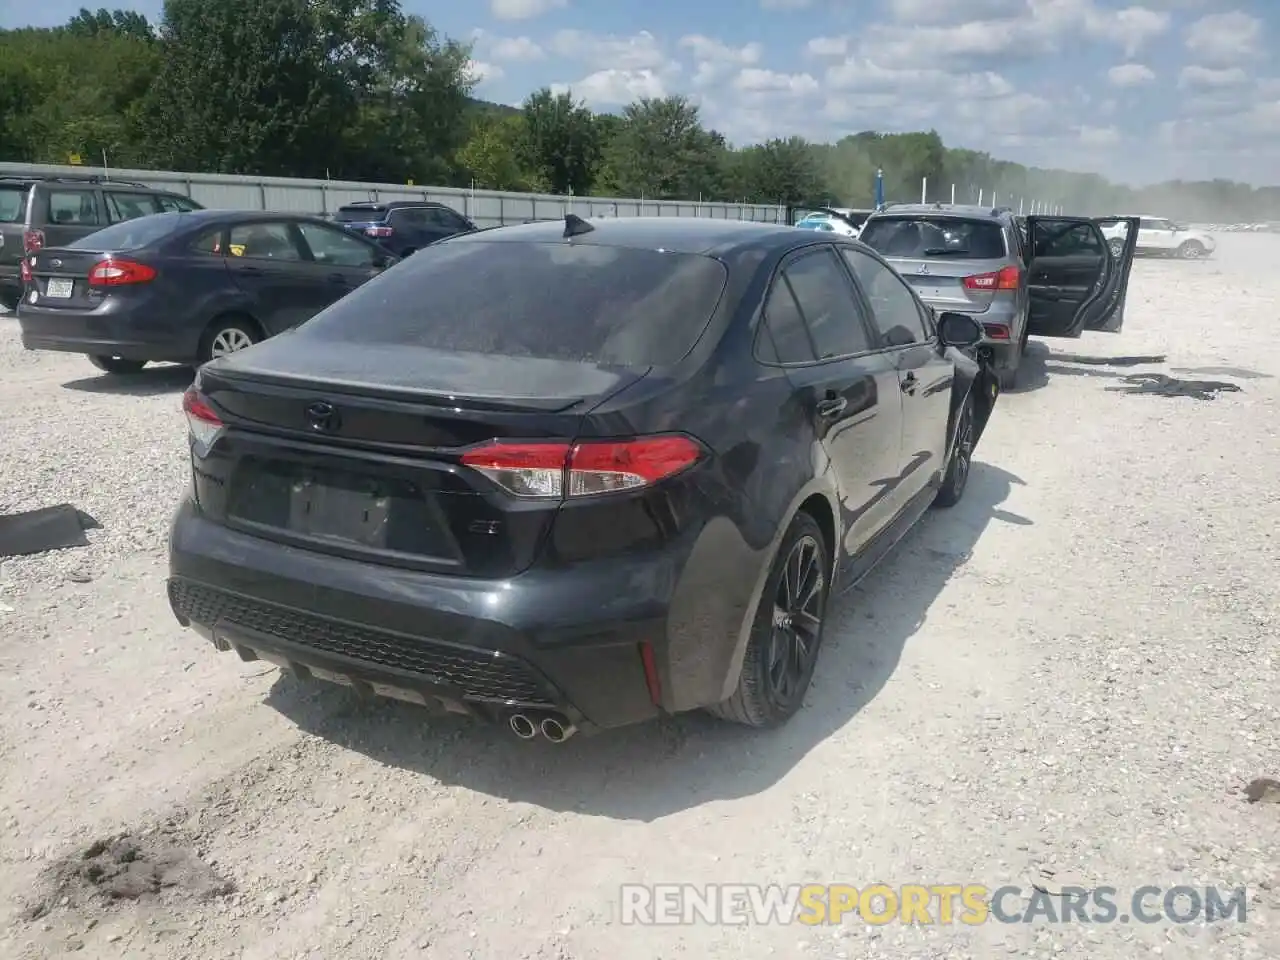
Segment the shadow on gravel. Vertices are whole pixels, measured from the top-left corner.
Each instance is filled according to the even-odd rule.
[[[122,375],[106,374],[70,381],[62,385],[64,389],[87,393],[141,396],[151,396],[183,391],[192,384],[194,376],[193,368],[174,365],[146,367],[136,374]]]
[[[756,731],[721,722],[699,712],[589,737],[580,735],[558,746],[540,740],[520,742],[504,728],[429,714],[419,708],[393,702],[366,704],[342,690],[281,675],[266,700],[305,731],[382,762],[488,795],[551,809],[648,822],[704,803],[752,796],[775,785],[809,752],[850,722],[880,692],[937,596],[993,521],[1029,526],[1033,521],[999,508],[1021,479],[989,464],[976,463],[963,501],[951,510],[931,512],[861,585],[837,601],[828,622],[841,628],[828,634],[806,707],[780,730]]]
[[[1043,342],[1029,341],[1020,365],[1018,387],[1005,392],[1013,394],[1027,393],[1047,386],[1051,378],[1057,376],[1072,376],[1114,380],[1127,375],[1126,371],[1138,366],[1163,364],[1167,358],[1163,355],[1100,357],[1061,353],[1055,353]]]

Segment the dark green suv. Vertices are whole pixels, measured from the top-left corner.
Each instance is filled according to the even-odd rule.
[[[72,177],[68,176],[2,176],[0,180],[0,305],[13,311],[23,292],[22,261],[27,253],[43,247],[64,246],[111,224],[155,213],[198,210],[201,206],[185,196],[133,182],[106,180],[99,176]]]

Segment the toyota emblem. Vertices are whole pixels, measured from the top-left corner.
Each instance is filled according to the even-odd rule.
[[[318,401],[309,405],[306,410],[306,414],[309,425],[315,431],[328,433],[337,430],[341,421],[338,411],[333,405],[325,401]]]

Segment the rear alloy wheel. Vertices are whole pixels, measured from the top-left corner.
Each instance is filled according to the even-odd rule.
[[[1204,246],[1197,241],[1190,240],[1181,244],[1178,249],[1178,256],[1183,259],[1193,260],[1203,258],[1206,251]]]
[[[965,400],[961,409],[956,438],[943,482],[932,505],[939,508],[948,508],[957,504],[963,496],[971,470],[973,453],[975,445],[974,402],[971,393]]]
[[[259,339],[258,333],[249,322],[237,319],[220,322],[206,335],[202,352],[201,361],[206,362],[241,351],[255,344]]]
[[[830,562],[822,533],[813,517],[803,511],[795,517],[781,543],[758,606],[736,690],[728,700],[708,708],[711,713],[723,719],[759,728],[776,727],[786,722],[800,709],[814,673],[819,651],[828,596]]]
[[[106,355],[89,355],[88,359],[94,366],[103,371],[111,374],[120,375],[135,374],[141,371],[145,366],[147,361],[132,360]]]

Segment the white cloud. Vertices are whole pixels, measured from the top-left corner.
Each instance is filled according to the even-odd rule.
[[[488,46],[489,55],[495,60],[510,62],[530,62],[544,59],[546,54],[542,47],[527,36],[495,38]]]
[[[628,37],[592,34],[584,31],[568,29],[559,31],[553,36],[550,44],[552,51],[563,57],[580,61],[604,70],[625,71],[664,70],[673,67],[655,35],[645,30]]]
[[[889,0],[888,6],[895,19],[905,23],[924,25],[945,25],[1013,17],[1027,10],[1027,0],[969,0],[963,3],[947,3],[940,0]]]
[[[785,11],[806,9],[812,6],[812,0],[760,0],[760,7],[764,10],[781,10]]]
[[[1119,129],[1114,126],[1103,127],[1081,126],[1078,130],[1078,135],[1081,143],[1090,146],[1109,146],[1118,143],[1122,138]]]
[[[595,107],[611,108],[625,105],[642,98],[660,98],[668,95],[668,89],[661,76],[651,69],[604,69],[591,74],[575,84],[553,84],[551,88],[554,93],[571,92],[575,98],[583,100]]]
[[[490,82],[500,79],[504,76],[504,71],[500,66],[483,61],[469,60],[466,68],[469,76],[479,84]]]
[[[814,94],[821,90],[818,81],[809,73],[790,74],[755,68],[747,68],[740,71],[733,81],[733,86],[740,91],[751,93],[782,93],[803,96]]]
[[[1249,78],[1245,71],[1238,67],[1216,69],[1195,65],[1190,65],[1182,69],[1179,78],[1179,88],[1217,88],[1242,86],[1249,82]]]
[[[841,57],[847,55],[849,51],[849,37],[842,36],[830,37],[820,36],[809,40],[805,49],[808,54],[818,57]]]
[[[1154,81],[1156,76],[1150,68],[1142,64],[1134,63],[1128,63],[1115,66],[1109,69],[1107,73],[1108,80],[1113,87],[1137,87]]]
[[[1262,20],[1240,11],[1208,15],[1198,20],[1187,28],[1185,41],[1187,49],[1201,62],[1216,66],[1230,66],[1242,59],[1249,59],[1260,53],[1263,31]]]
[[[740,47],[732,47],[712,38],[701,35],[690,35],[680,38],[679,46],[690,51],[696,63],[695,85],[701,87],[715,83],[729,75],[738,66],[758,64],[763,54],[763,46],[755,41]]]
[[[569,0],[490,0],[490,7],[493,18],[500,20],[513,20],[530,19],[539,17],[553,10],[567,7]]]

